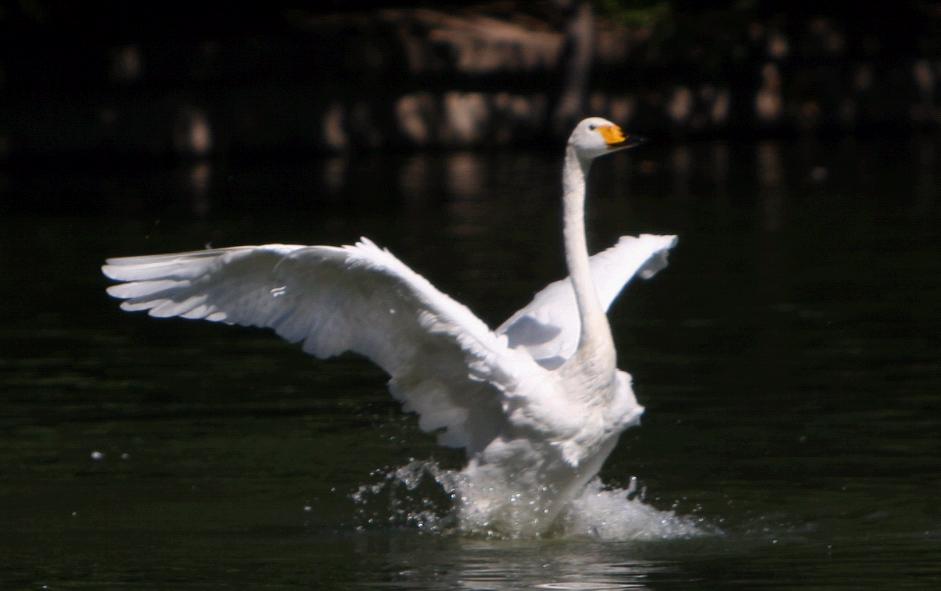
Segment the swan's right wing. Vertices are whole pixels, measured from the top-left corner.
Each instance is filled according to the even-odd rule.
[[[250,246],[165,255],[110,259],[102,270],[108,277],[123,282],[108,289],[110,295],[123,299],[123,310],[145,310],[157,317],[174,316],[272,328],[289,342],[302,342],[305,351],[323,359],[351,350],[370,358],[391,376],[390,389],[408,411],[418,412],[422,430],[438,432],[441,443],[474,451],[494,436],[506,419],[501,406],[505,392],[514,392],[518,375],[538,368],[526,355],[513,351],[466,308],[439,291],[388,252],[365,240],[351,247],[279,245]]]
[[[570,278],[551,283],[538,293],[530,303],[511,317],[496,330],[497,334],[507,335],[509,347],[526,350],[537,363],[550,370],[558,367],[573,354],[577,347],[580,331],[580,320]],[[621,237],[616,245],[591,257],[590,264],[592,275],[601,304],[606,311],[627,283],[635,276],[648,279],[667,266],[667,253],[677,242],[677,236],[646,235]]]

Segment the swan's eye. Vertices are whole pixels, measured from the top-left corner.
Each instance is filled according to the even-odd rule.
[[[596,130],[596,125],[594,124],[590,124],[589,126],[589,130],[593,131]]]

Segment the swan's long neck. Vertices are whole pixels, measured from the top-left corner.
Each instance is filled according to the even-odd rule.
[[[590,268],[584,221],[586,181],[591,161],[579,159],[571,144],[566,151],[563,173],[564,240],[566,260],[575,295],[581,326],[578,348],[571,359],[573,367],[578,368],[580,373],[586,374],[591,378],[613,379],[616,359],[610,328],[595,287]]]

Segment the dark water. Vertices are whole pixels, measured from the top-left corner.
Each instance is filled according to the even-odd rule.
[[[621,367],[633,372],[638,399],[648,408],[641,428],[627,432],[601,474],[608,484],[624,487],[636,475],[651,506],[689,516],[714,533],[702,537],[613,542],[590,539],[498,540],[423,531],[406,517],[429,499],[442,511],[441,495],[426,482],[415,491],[386,490],[364,507],[349,495],[413,458],[456,467],[461,456],[438,448],[386,394],[382,372],[354,356],[320,363],[264,332],[121,313],[105,293],[98,266],[104,257],[261,242],[344,243],[369,235],[495,326],[561,272],[556,154],[369,155],[313,162],[212,164],[172,169],[48,168],[0,173],[0,532],[0,589],[340,589],[371,586],[392,589],[768,589],[927,589],[941,586],[941,217],[938,140],[905,142],[710,144],[649,148],[596,164],[589,215],[592,245],[600,249],[628,232],[678,233],[681,239],[668,268],[653,280],[633,285],[611,311]]]

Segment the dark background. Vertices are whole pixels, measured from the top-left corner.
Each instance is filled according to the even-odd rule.
[[[340,152],[351,148],[400,149],[536,144],[564,136],[573,121],[587,114],[607,116],[638,132],[659,138],[836,135],[896,136],[939,129],[939,4],[921,0],[861,5],[853,2],[694,2],[677,0],[514,2],[378,2],[266,3],[237,8],[175,2],[102,2],[93,4],[22,0],[0,3],[0,162],[142,160]]]

